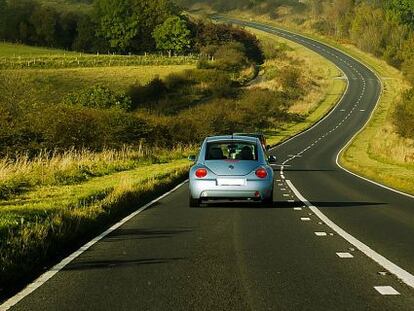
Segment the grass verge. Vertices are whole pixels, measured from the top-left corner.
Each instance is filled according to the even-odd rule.
[[[64,186],[44,186],[7,200],[1,201],[0,218],[0,297],[4,297],[17,287],[22,286],[24,282],[41,272],[41,267],[47,267],[51,261],[64,256],[101,231],[103,226],[114,222],[146,202],[169,189],[178,182],[184,180],[188,172],[189,164],[187,160],[181,159],[162,164],[147,165],[131,170],[95,178],[80,184]]]

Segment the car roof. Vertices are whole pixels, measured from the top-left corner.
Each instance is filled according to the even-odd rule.
[[[262,137],[265,135],[262,133],[254,132],[256,133],[235,133],[232,135],[239,136],[247,136]]]
[[[259,138],[248,136],[241,136],[229,135],[225,135],[223,136],[215,136],[207,137],[206,141],[208,142],[225,141],[237,140],[238,141],[244,141],[256,143],[258,139]]]

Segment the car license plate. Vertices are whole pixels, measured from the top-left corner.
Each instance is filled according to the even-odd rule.
[[[217,185],[220,186],[244,186],[246,183],[246,179],[217,179]]]

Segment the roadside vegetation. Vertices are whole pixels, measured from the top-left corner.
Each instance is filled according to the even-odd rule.
[[[218,9],[238,18],[253,19],[300,32],[335,46],[358,58],[376,71],[382,80],[384,88],[378,107],[366,129],[355,139],[341,157],[341,162],[348,168],[357,173],[390,186],[414,194],[414,121],[412,117],[414,109],[412,92],[414,72],[413,60],[414,42],[414,7],[413,2],[408,0],[366,1],[337,0],[333,1],[310,0],[306,1],[248,1],[232,2],[218,0],[213,2],[213,6],[207,5],[205,1],[186,1],[193,9],[211,13]],[[224,8],[225,2],[231,4]]]

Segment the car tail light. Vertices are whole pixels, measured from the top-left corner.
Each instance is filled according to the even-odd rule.
[[[257,169],[255,173],[257,177],[262,178],[262,179],[267,177],[267,175],[268,175],[266,170],[264,168],[260,168],[258,169]]]
[[[199,178],[203,178],[207,176],[207,170],[203,168],[200,168],[196,170],[195,173],[196,177]]]

